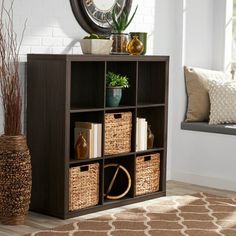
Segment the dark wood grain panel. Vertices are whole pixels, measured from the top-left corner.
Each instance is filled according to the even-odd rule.
[[[32,192],[31,209],[34,209],[38,211],[43,211],[46,209],[54,215],[57,216],[63,216],[64,212],[64,196],[63,192],[65,191],[64,185],[65,167],[65,103],[65,78],[66,72],[65,61],[56,60],[52,61],[44,60],[28,60],[27,103],[27,138],[32,158],[32,171],[33,183]]]

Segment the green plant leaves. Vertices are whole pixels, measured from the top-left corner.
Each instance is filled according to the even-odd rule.
[[[138,8],[138,5],[137,5],[133,14],[129,21],[126,25],[126,26],[124,30],[127,28],[132,21],[135,15]],[[127,19],[128,21],[128,16]]]
[[[124,76],[119,75],[121,74],[116,74],[112,72],[108,72],[106,76],[106,86],[109,87],[117,87],[128,88],[129,86],[128,77]]]
[[[126,12],[124,10],[118,18],[115,11],[115,8],[113,8],[112,13],[112,26],[115,32],[120,33],[122,33],[129,25],[132,21],[135,15],[138,8],[138,6],[137,5],[133,14],[130,19],[131,20],[128,20],[129,14]]]

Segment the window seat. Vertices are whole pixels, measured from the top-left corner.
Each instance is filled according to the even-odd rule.
[[[236,124],[229,124],[213,125],[209,125],[208,122],[182,122],[181,125],[181,129],[185,130],[198,131],[205,132],[216,133],[232,135],[236,135]]]

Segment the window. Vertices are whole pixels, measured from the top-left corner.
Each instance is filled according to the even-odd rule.
[[[233,10],[232,25],[232,69],[236,69],[236,0],[233,0]]]

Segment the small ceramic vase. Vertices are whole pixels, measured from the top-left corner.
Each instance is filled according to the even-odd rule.
[[[133,36],[133,38],[129,43],[127,48],[128,52],[132,55],[139,55],[143,52],[144,48],[144,46],[142,42],[138,39],[138,36]]]
[[[149,124],[147,132],[147,148],[149,149],[153,148],[154,139],[154,135],[151,130],[150,127],[151,127]]]
[[[79,137],[78,138],[75,146],[76,154],[76,159],[80,160],[87,159],[88,155],[87,157],[88,146],[86,140],[82,134],[80,133]]]
[[[141,54],[141,55],[145,55],[146,54],[147,46],[147,32],[130,32],[130,35],[132,39],[134,36],[138,36],[138,39],[143,43],[144,47],[144,49],[142,53]]]
[[[107,92],[106,97],[106,105],[109,107],[118,107],[120,103],[122,96],[122,87],[107,87],[106,92]]]

